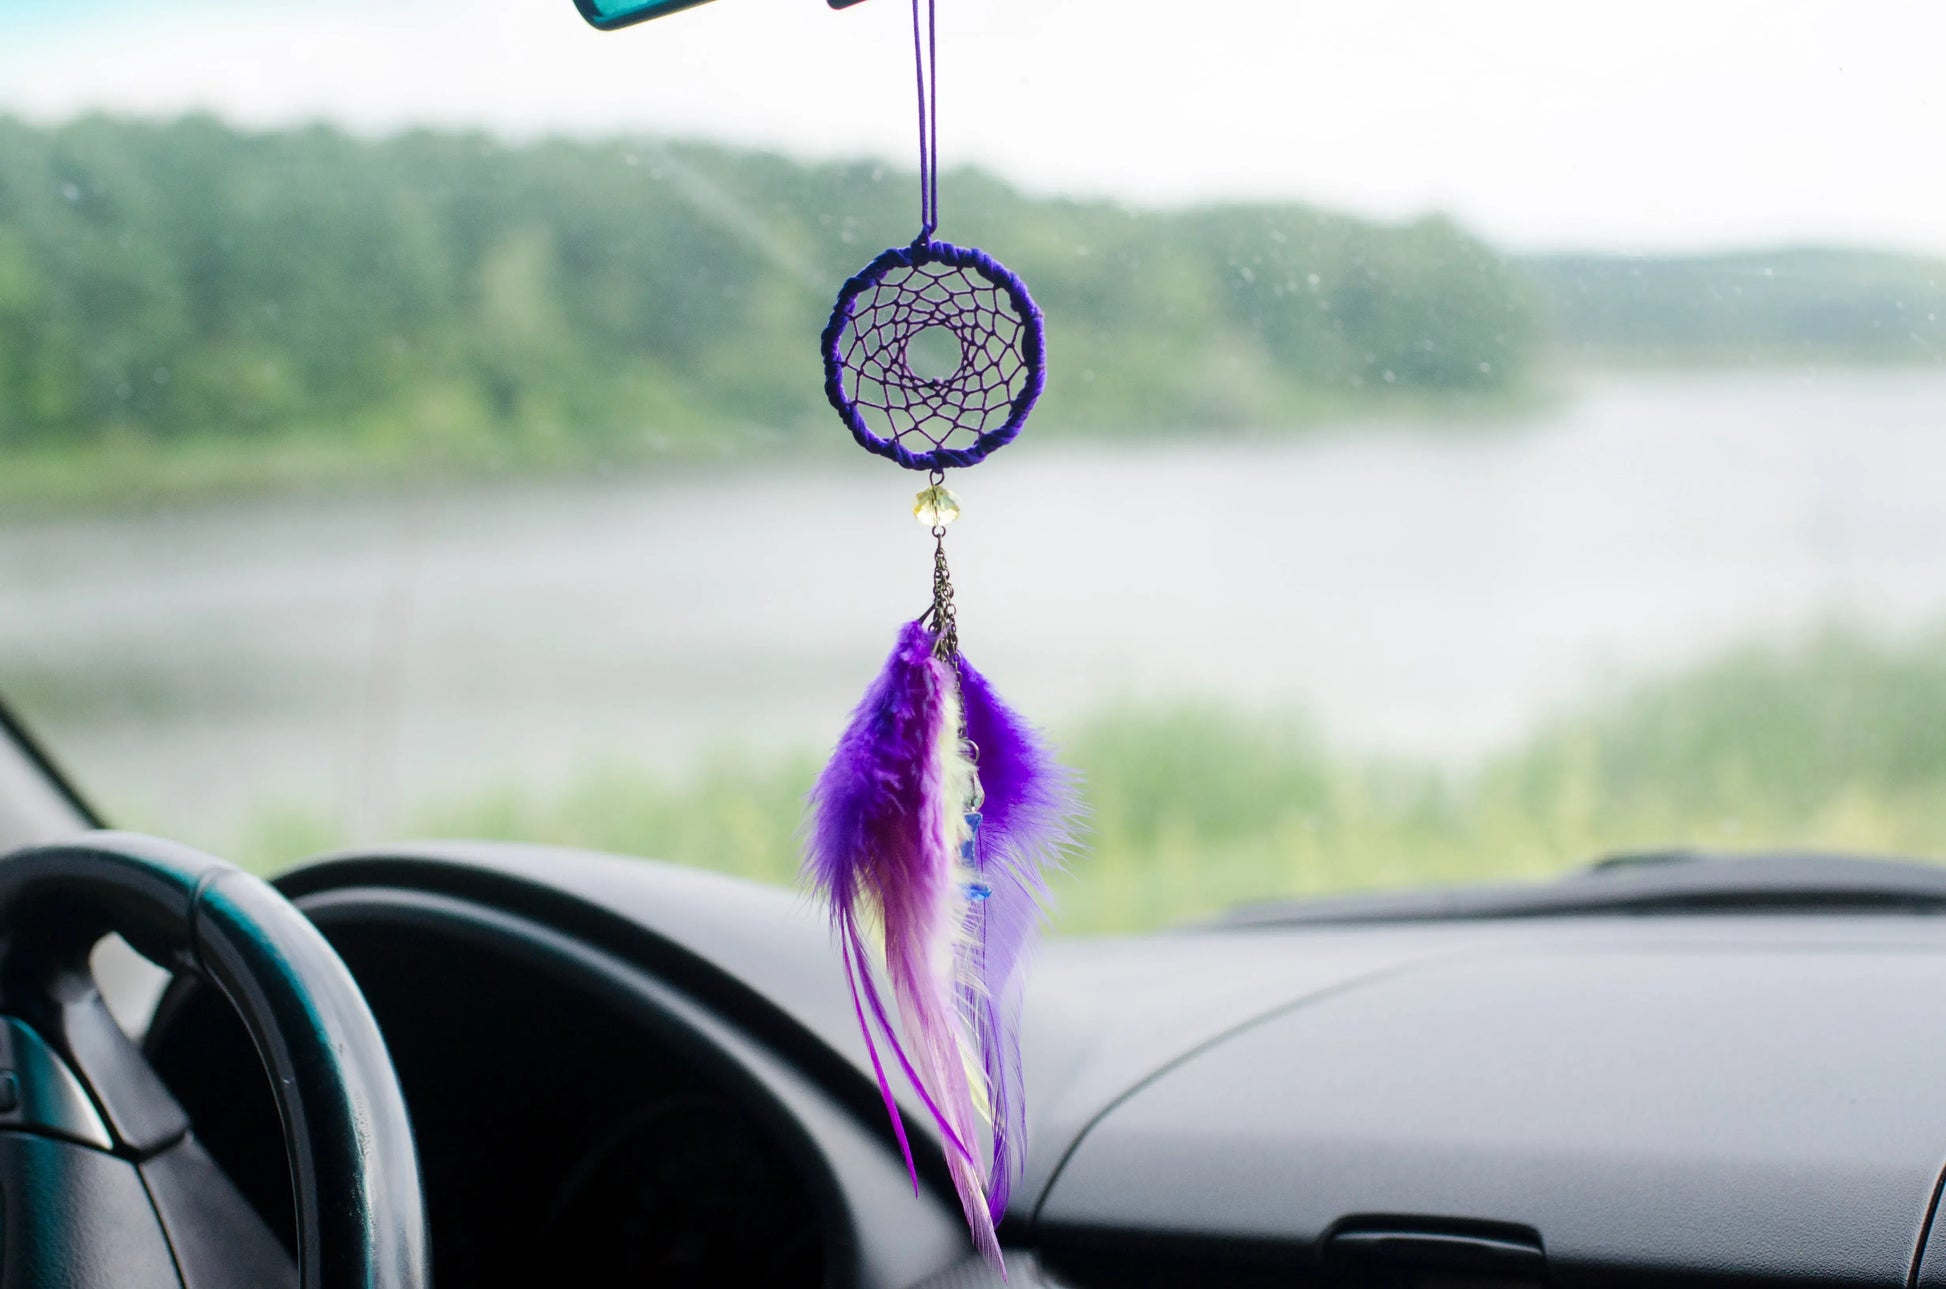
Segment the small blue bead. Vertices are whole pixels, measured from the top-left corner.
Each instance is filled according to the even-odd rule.
[[[972,882],[965,887],[968,898],[976,902],[983,901],[989,898],[992,894],[992,887],[982,882]]]

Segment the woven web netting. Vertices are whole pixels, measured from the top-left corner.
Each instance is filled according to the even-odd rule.
[[[848,397],[872,432],[916,454],[937,448],[970,449],[981,435],[1005,425],[1030,378],[1023,350],[1024,321],[1006,291],[975,269],[938,261],[909,267],[895,267],[855,297],[850,322],[836,347]]]

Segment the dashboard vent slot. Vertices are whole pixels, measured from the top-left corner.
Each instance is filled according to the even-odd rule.
[[[1540,1285],[1546,1282],[1546,1258],[1538,1233],[1529,1228],[1493,1223],[1431,1221],[1412,1218],[1377,1217],[1349,1219],[1335,1227],[1322,1244],[1326,1269],[1347,1283],[1391,1286],[1395,1289],[1422,1289],[1436,1285],[1446,1289],[1498,1289]]]
[[[1040,1264],[1048,1281],[1078,1289],[1386,1289],[1526,1289],[1546,1283],[1547,1262],[1539,1236],[1533,1229],[1509,1224],[1398,1216],[1358,1216],[1339,1221],[1320,1242],[1222,1239],[1175,1233],[1066,1227],[1044,1228],[1040,1243]]]

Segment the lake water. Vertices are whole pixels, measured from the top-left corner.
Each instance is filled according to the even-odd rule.
[[[1946,618],[1946,372],[1857,371],[1601,378],[1516,426],[1367,426],[1308,437],[1050,446],[1026,439],[955,482],[967,509],[950,540],[966,651],[1021,707],[1052,724],[1108,705],[1188,696],[1314,716],[1338,743],[1464,760],[1604,679],[1666,667],[1736,640],[1785,633],[1826,615],[1897,629]],[[930,541],[908,515],[916,479],[863,455],[802,470],[759,464],[620,481],[424,492],[351,500],[257,501],[154,514],[0,524],[0,691],[18,695],[47,740],[111,813],[121,801],[214,845],[250,804],[274,799],[337,810],[357,832],[382,832],[401,806],[489,782],[551,782],[587,763],[621,755],[677,771],[714,747],[822,747],[881,660],[895,626],[928,600]]]

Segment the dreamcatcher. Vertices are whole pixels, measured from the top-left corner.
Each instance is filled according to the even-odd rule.
[[[890,1065],[904,1075],[940,1132],[949,1169],[977,1247],[997,1268],[1002,1263],[995,1230],[1024,1162],[1025,1112],[1017,1034],[1026,956],[1042,916],[1046,872],[1067,847],[1077,809],[1071,777],[961,653],[944,539],[961,506],[945,484],[946,470],[975,465],[1018,435],[1043,387],[1043,320],[1022,282],[986,253],[939,242],[934,2],[912,0],[920,130],[921,231],[912,245],[886,250],[843,286],[822,339],[827,396],[861,446],[929,477],[913,508],[934,539],[932,601],[925,614],[906,625],[810,795],[806,874],[828,900],[861,1032],[916,1189],[911,1147],[892,1092]]]

